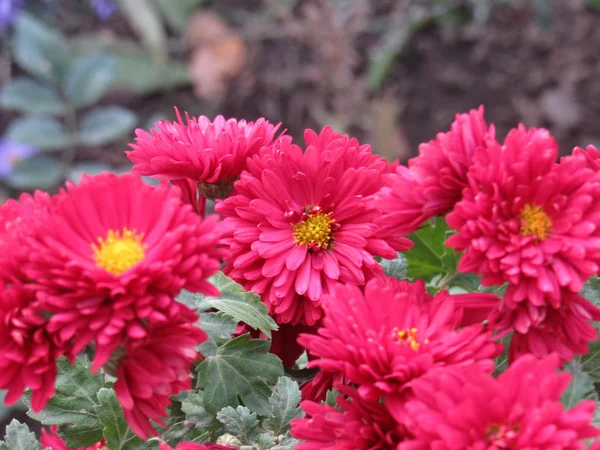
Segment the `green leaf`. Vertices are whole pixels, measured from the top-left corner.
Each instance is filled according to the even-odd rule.
[[[95,108],[84,116],[81,121],[79,135],[81,142],[86,145],[93,146],[108,144],[124,137],[134,129],[138,120],[135,113],[120,106],[112,105]]]
[[[20,77],[13,80],[3,88],[0,94],[0,104],[3,108],[31,114],[62,114],[64,111],[64,105],[59,96],[58,92],[51,86],[47,85],[26,77]]]
[[[409,237],[414,243],[414,247],[404,253],[408,262],[407,275],[410,279],[422,278],[430,280],[437,275],[453,273],[456,269],[456,265],[458,258],[453,250],[445,246],[444,242],[451,230],[448,226],[443,218],[437,217],[434,222],[410,235]]]
[[[288,377],[280,377],[274,390],[269,400],[271,407],[271,411],[269,417],[264,421],[262,426],[277,435],[284,433],[289,430],[291,420],[303,416],[303,412],[298,406],[301,399],[301,392],[297,382]]]
[[[397,257],[393,260],[381,259],[380,263],[387,277],[393,277],[399,279],[406,279],[407,261],[406,256],[402,253],[398,253]]]
[[[271,388],[269,384],[275,384],[278,378],[283,375],[283,368],[281,360],[275,355],[268,353],[271,342],[259,339],[250,340],[248,333],[227,342],[219,347],[216,355],[208,357],[198,365],[198,384],[200,388],[204,388],[204,407],[210,412],[216,412],[227,406],[238,406],[241,402],[252,411],[264,415],[269,414],[270,409],[269,398],[271,394]]]
[[[271,450],[293,450],[297,445],[301,443],[302,442],[289,436],[285,436],[277,445],[271,448]]]
[[[122,409],[118,401],[115,393],[113,389],[106,388],[102,388],[97,392],[97,397],[99,404],[94,407],[96,413],[101,422],[104,426],[104,436],[107,446],[112,450],[136,450],[143,442],[133,434],[125,421]]]
[[[42,189],[47,190],[58,185],[63,179],[63,170],[59,161],[47,155],[36,155],[31,157],[17,162],[6,180],[7,184],[15,189],[22,190]]]
[[[28,412],[29,416],[45,425],[60,425],[59,430],[61,437],[66,440],[68,447],[72,448],[87,447],[91,446],[103,439],[103,425],[96,412],[96,408],[100,406],[97,396],[98,391],[106,385],[103,375],[99,373],[95,374],[90,374],[90,364],[87,358],[83,361],[78,360],[72,366],[66,358],[62,357],[57,362],[58,372],[56,382],[56,393],[50,400],[45,408],[40,413]]]
[[[103,172],[111,171],[112,168],[107,164],[100,162],[83,162],[74,165],[70,170],[68,176],[69,180],[78,184],[84,174],[91,175],[96,175]]]
[[[127,18],[132,28],[140,38],[145,47],[153,54],[155,59],[159,61],[167,61],[168,48],[167,35],[162,23],[161,18],[152,2],[145,0],[119,0],[120,9]]]
[[[582,401],[585,400],[590,399],[598,401],[598,396],[591,378],[583,369],[582,365],[574,361],[572,361],[566,364],[566,371],[572,374],[572,379],[570,384],[561,397],[561,401],[566,409],[571,409]]]
[[[220,427],[220,423],[216,419],[215,413],[209,413],[204,406],[203,398],[204,394],[202,391],[190,393],[182,403],[181,408],[187,420],[195,424],[197,429],[208,430],[213,430],[218,427]]]
[[[244,444],[251,444],[257,433],[257,429],[259,422],[255,413],[251,413],[249,409],[243,406],[239,406],[235,409],[229,406],[227,406],[217,413],[217,419],[224,425],[226,432],[236,437]]]
[[[35,433],[31,432],[28,426],[20,423],[14,418],[6,428],[5,442],[0,442],[0,450],[41,450],[42,448],[35,435]]]
[[[587,0],[587,3],[589,7],[595,10],[600,11],[600,0]]]
[[[584,284],[584,288],[579,294],[584,297],[594,304],[595,306],[600,307],[600,278],[594,275],[588,279],[588,281]]]
[[[196,8],[206,2],[208,0],[179,0],[175,1],[169,0],[158,0],[157,3],[168,24],[175,30],[180,32],[184,31],[191,14],[193,13]]]
[[[56,30],[49,27],[28,13],[23,12],[18,16],[15,26],[15,33],[14,54],[16,62],[25,70],[31,74],[53,82],[60,82],[63,78],[70,58],[68,45],[64,37]]]
[[[221,311],[231,317],[237,322],[243,322],[247,324],[251,327],[262,331],[266,336],[271,337],[271,330],[277,330],[278,328],[274,320],[269,316],[267,307],[261,302],[260,297],[252,293],[245,292],[241,286],[226,276],[221,271],[214,276],[209,280],[220,290],[221,294],[219,298],[209,297],[199,294],[194,297],[190,297],[187,293],[185,299],[179,299],[190,306],[203,310],[213,308]]]
[[[596,340],[589,343],[589,352],[584,355],[578,356],[577,359],[582,365],[583,370],[588,374],[592,381],[596,383],[600,383],[600,340]]]
[[[66,130],[58,120],[51,118],[29,116],[16,119],[8,127],[5,137],[14,141],[35,146],[42,150],[55,150],[64,148],[68,143],[68,138]]]
[[[101,54],[97,54],[78,58],[70,65],[64,85],[66,95],[72,104],[77,107],[89,106],[102,98],[109,88],[114,78],[116,71],[116,60],[112,56]]]
[[[201,316],[200,326],[208,335],[208,340],[199,346],[199,350],[203,356],[212,356],[216,355],[218,346],[221,340],[225,339],[229,339],[236,329],[236,323],[229,317],[222,313],[204,312]]]

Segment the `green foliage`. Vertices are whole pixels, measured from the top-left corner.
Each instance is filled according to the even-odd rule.
[[[97,394],[98,405],[94,407],[97,416],[104,427],[103,433],[107,446],[112,450],[135,450],[139,449],[143,442],[133,434],[126,423],[123,414],[123,412],[113,389],[105,388],[101,388]]]
[[[587,5],[592,9],[598,11],[600,11],[600,0],[587,0]]]
[[[437,217],[431,223],[408,236],[414,243],[414,247],[404,253],[408,264],[406,274],[411,279],[423,278],[429,280],[438,275],[447,275],[455,272],[458,260],[458,256],[454,250],[444,245],[446,238],[453,232],[448,226],[443,218]]]
[[[30,116],[15,119],[9,126],[6,133],[7,138],[14,141],[35,146],[42,150],[54,150],[63,149],[68,143],[69,138],[67,132],[61,123],[57,120],[53,118]]]
[[[291,420],[303,416],[303,412],[298,406],[301,399],[301,392],[297,382],[287,377],[280,377],[274,390],[268,402],[271,406],[271,410],[269,416],[263,423],[263,427],[273,432],[274,435],[279,435],[289,430]]]
[[[4,441],[0,441],[0,450],[42,450],[41,444],[37,440],[35,434],[30,430],[26,424],[22,424],[13,419],[6,429],[6,433]]]
[[[251,413],[249,409],[243,406],[239,406],[235,409],[229,406],[227,406],[217,413],[217,418],[224,426],[226,432],[238,438],[242,444],[250,444],[256,438],[257,432],[257,428],[259,424],[256,413]]]
[[[143,0],[118,0],[121,10],[128,20],[131,26],[139,37],[144,45],[153,55],[156,60],[163,62],[167,60],[167,36],[159,13],[154,3]]]
[[[223,339],[229,339],[236,329],[236,323],[229,317],[219,312],[204,312],[201,316],[200,326],[208,335],[208,340],[203,343],[199,348],[199,350],[203,356],[212,356],[216,355],[219,343],[223,343]]]
[[[387,277],[393,277],[399,279],[405,279],[407,270],[407,259],[404,253],[399,253],[395,259],[391,260],[381,259],[380,263]]]
[[[64,37],[57,31],[49,27],[28,13],[20,13],[15,25],[15,37],[14,54],[16,61],[24,70],[37,77],[53,82],[58,83],[62,81],[66,72],[70,57],[68,45]]]
[[[57,90],[52,86],[27,77],[20,77],[13,80],[4,87],[0,94],[0,104],[3,108],[20,112],[34,114],[38,114],[59,115],[64,113],[65,106],[61,99]]]
[[[104,96],[109,88],[114,78],[116,67],[116,61],[112,56],[101,54],[98,54],[77,58],[73,61],[69,68],[64,85],[65,94],[70,103],[76,107],[82,107],[92,105]]]
[[[137,116],[132,111],[117,105],[105,106],[95,108],[84,116],[81,121],[79,133],[81,144],[93,146],[107,144],[125,136],[134,129],[137,123]]]
[[[263,340],[250,340],[249,333],[229,341],[219,347],[216,355],[208,357],[198,365],[198,387],[204,389],[203,405],[206,410],[214,413],[227,406],[238,406],[240,401],[253,412],[261,414],[269,414],[271,407],[269,403],[269,398],[271,394],[271,387],[283,373],[283,367],[280,359],[275,355],[268,353],[270,342]]]
[[[102,374],[91,374],[89,360],[77,361],[72,366],[66,358],[62,357],[57,361],[58,373],[56,383],[56,393],[41,412],[35,414],[31,409],[27,414],[45,425],[59,425],[59,433],[66,441],[69,447],[87,447],[93,445],[102,439],[104,426],[97,413],[97,408],[101,405],[97,395],[100,390],[108,386]]]
[[[169,25],[175,30],[182,32],[184,31],[190,16],[196,8],[206,2],[206,0],[179,0],[175,2],[171,0],[156,0],[160,11]]]
[[[185,415],[186,419],[195,424],[196,428],[204,430],[214,430],[220,428],[219,422],[216,418],[215,413],[209,413],[204,406],[204,401],[203,399],[204,395],[203,391],[191,392],[183,402],[182,401],[181,410]]]
[[[219,272],[209,280],[220,290],[221,294],[219,298],[204,296],[200,294],[196,295],[184,292],[179,296],[179,300],[189,306],[203,311],[213,308],[218,310],[229,316],[236,322],[243,322],[247,324],[251,327],[259,330],[269,337],[271,337],[271,331],[278,329],[277,325],[273,319],[269,316],[267,307],[260,301],[260,297],[252,293],[245,292],[241,286],[229,278],[221,272]]]
[[[565,367],[566,371],[572,375],[572,379],[570,384],[561,397],[561,401],[566,409],[570,409],[572,408],[582,401],[590,399],[598,402],[598,396],[591,378],[583,369],[582,365],[576,362],[568,362]]]
[[[28,190],[36,188],[45,189],[50,189],[62,180],[62,166],[56,159],[46,155],[42,154],[17,162],[6,180],[8,185],[19,190]]]

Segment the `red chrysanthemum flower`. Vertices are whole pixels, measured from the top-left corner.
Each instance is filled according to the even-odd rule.
[[[309,417],[293,419],[291,423],[292,427],[291,433],[294,438],[306,441],[296,445],[295,450],[382,450],[395,449],[406,437],[406,432],[403,426],[393,419],[382,403],[366,401],[359,396],[355,391],[348,387],[339,387],[347,398],[341,395],[335,399],[340,409],[310,401],[303,401],[300,406]]]
[[[43,427],[42,434],[40,438],[40,442],[43,448],[45,449],[49,448],[51,450],[71,450],[61,438],[57,434],[58,426],[51,426],[49,431]],[[78,450],[108,450],[104,440],[90,447],[75,449]]]
[[[320,402],[326,400],[327,392],[339,385],[344,384],[344,379],[343,374],[334,372],[327,372],[320,369],[312,379],[301,386],[301,391],[302,399],[316,402]]]
[[[372,280],[365,285],[364,293],[356,286],[338,286],[334,294],[327,297],[323,304],[326,315],[317,335],[301,335],[299,341],[311,354],[320,358],[309,363],[309,367],[318,367],[323,370],[343,374],[347,382],[357,384],[360,396],[371,401],[376,401],[385,396],[390,413],[395,414],[395,404],[404,399],[409,391],[412,381],[436,367],[452,365],[468,366],[473,365],[492,372],[494,365],[492,359],[501,352],[502,346],[491,340],[491,332],[486,332],[481,325],[465,326],[457,332],[462,320],[462,311],[454,305],[451,295],[433,299],[425,293],[425,284],[421,281],[414,283],[398,282],[395,289],[377,280]]]
[[[383,189],[378,197],[378,205],[385,211],[386,223],[390,226],[411,226],[433,216],[446,215],[461,198],[462,191],[467,185],[467,173],[477,150],[486,147],[495,140],[495,130],[493,125],[488,127],[483,115],[484,111],[482,106],[465,114],[457,114],[449,132],[437,134],[436,140],[421,144],[419,148],[419,155],[408,162],[409,169],[399,167],[395,176],[388,177],[388,186]]]
[[[124,345],[124,356],[115,362],[117,378],[114,388],[118,399],[123,408],[126,421],[134,432],[144,440],[150,435],[159,435],[148,420],[150,419],[162,426],[166,426],[162,419],[167,417],[166,407],[170,405],[170,397],[182,391],[191,389],[191,365],[199,356],[195,348],[207,339],[207,334],[193,323],[198,319],[196,314],[182,305],[182,309],[176,318],[166,322],[162,321],[148,324],[145,337],[140,339],[129,339]]]
[[[126,152],[128,157],[134,164],[133,170],[141,175],[154,176],[167,181],[189,179],[197,183],[202,197],[215,199],[228,197],[234,182],[245,168],[247,158],[257,154],[261,147],[270,145],[274,141],[275,134],[280,125],[273,125],[261,117],[255,122],[239,121],[218,116],[211,122],[208,117],[190,118],[186,113],[186,124],[176,108],[177,122],[159,121],[150,133],[141,129],[136,130],[136,144],[131,145],[133,151]]]
[[[521,126],[509,133],[502,148],[498,145],[479,152],[469,174],[471,186],[463,192],[463,199],[447,217],[448,224],[459,232],[447,240],[446,244],[457,250],[465,250],[458,265],[460,271],[483,274],[482,285],[495,285],[510,282],[503,301],[508,309],[513,309],[523,302],[527,304],[534,323],[541,307],[559,308],[563,289],[578,293],[589,276],[599,271],[600,255],[600,176],[594,176],[594,172],[581,163],[581,155],[563,159],[561,164],[556,164],[557,148],[555,141],[545,129],[527,130]]]
[[[47,321],[38,310],[33,291],[20,283],[13,281],[9,286],[0,283],[0,388],[8,391],[4,402],[9,405],[16,402],[27,387],[32,391],[31,406],[35,412],[39,412],[53,395],[55,391],[55,381],[57,373],[56,364],[57,358],[65,353],[65,349],[55,341],[54,337],[48,332]]]
[[[600,429],[590,425],[596,405],[591,399],[584,401],[566,412],[560,401],[561,394],[568,385],[572,375],[565,373],[555,373],[559,366],[559,358],[554,355],[542,361],[530,355],[520,358],[496,379],[474,367],[465,367],[460,369],[446,368],[433,371],[413,385],[413,397],[404,406],[406,427],[416,438],[399,444],[399,450],[461,450],[465,449],[492,450],[504,449],[525,450],[584,450],[586,439],[600,436]]]
[[[203,220],[192,211],[191,207],[182,203],[178,189],[165,185],[151,187],[134,175],[103,174],[93,177],[85,177],[78,186],[70,184],[57,198],[52,213],[43,223],[37,224],[37,233],[29,239],[29,261],[24,268],[26,275],[35,282],[38,298],[44,309],[52,313],[48,328],[64,342],[74,341],[74,353],[78,352],[94,340],[96,355],[93,365],[95,371],[108,360],[113,350],[127,338],[140,338],[145,335],[144,322],[151,320],[166,320],[177,315],[182,306],[173,299],[183,289],[208,295],[218,295],[218,290],[206,280],[219,269],[222,252],[215,247],[220,235],[216,216]]]
[[[578,156],[580,155],[585,157],[585,164],[596,172],[600,171],[600,152],[594,145],[588,145],[585,150],[577,146],[573,151],[573,155]]]
[[[514,329],[509,350],[509,362],[516,360],[519,356],[531,353],[539,357],[543,357],[555,352],[565,361],[571,360],[575,354],[586,354],[589,350],[588,343],[597,339],[598,334],[591,322],[600,320],[600,309],[584,298],[563,289],[561,296],[561,303],[558,308],[544,307],[538,308],[529,304],[521,303],[514,309],[509,309],[501,305],[489,318],[491,328],[505,334]]]
[[[307,149],[305,153],[284,136],[273,147],[248,161],[248,170],[235,185],[236,194],[216,206],[232,234],[221,242],[231,250],[231,256],[226,259],[225,273],[251,291],[260,295],[278,322],[314,324],[322,317],[321,298],[339,282],[361,285],[375,275],[382,275],[383,271],[373,256],[395,258],[398,250],[407,250],[413,243],[396,231],[392,234],[382,235],[378,223],[381,219],[381,212],[375,208],[372,199],[383,183],[382,176],[389,171],[389,165],[383,158],[373,157],[366,146],[359,146],[357,142],[325,129],[320,136],[310,131],[306,131]]]

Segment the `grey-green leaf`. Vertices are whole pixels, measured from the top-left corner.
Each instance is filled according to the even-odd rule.
[[[226,432],[236,437],[244,444],[251,444],[257,433],[257,429],[259,422],[255,413],[251,413],[249,409],[243,406],[239,406],[235,409],[229,405],[217,413],[217,419],[224,425]]]
[[[42,150],[52,150],[63,149],[68,143],[68,138],[66,130],[60,122],[53,118],[28,116],[16,119],[8,126],[5,137],[14,141],[35,146]]]
[[[86,145],[93,146],[102,145],[114,142],[128,135],[135,127],[138,120],[136,114],[132,111],[120,106],[112,105],[95,108],[84,116],[81,121],[79,135],[81,142]]]
[[[96,175],[103,172],[111,171],[111,167],[105,163],[99,162],[83,162],[74,165],[70,170],[68,176],[69,180],[75,183],[79,183],[83,175]]]
[[[63,79],[68,65],[70,56],[67,41],[57,30],[49,27],[29,13],[23,12],[18,16],[15,26],[15,33],[14,54],[16,62],[25,70],[35,76],[57,83]]]
[[[582,401],[585,400],[590,399],[598,401],[598,395],[595,390],[594,385],[590,377],[583,369],[582,365],[577,362],[573,361],[566,364],[565,369],[572,374],[572,379],[570,384],[561,397],[561,401],[566,409],[571,409]]]
[[[58,160],[47,155],[41,155],[36,155],[20,161],[16,163],[6,180],[7,184],[16,189],[21,190],[43,189],[46,190],[56,186],[63,180],[63,173],[62,166]]]
[[[20,424],[17,420],[13,419],[6,429],[5,442],[0,444],[0,450],[41,450],[42,448],[35,435],[28,427],[26,424]]]
[[[218,346],[221,340],[230,338],[236,329],[236,324],[230,317],[218,312],[204,312],[201,317],[200,326],[208,335],[208,339],[200,345],[199,350],[204,357],[209,356],[214,356],[217,352]]]
[[[397,257],[392,260],[382,259],[380,263],[387,277],[393,277],[399,279],[406,279],[407,263],[407,259],[403,253],[398,253]]]
[[[596,276],[592,276],[585,284],[583,289],[579,294],[586,298],[596,306],[600,308],[600,279]]]
[[[104,436],[107,446],[112,450],[137,450],[142,443],[140,439],[135,436],[128,426],[124,419],[123,412],[113,389],[107,388],[102,388],[98,391],[97,398],[99,403],[94,409],[98,417],[104,426]]]
[[[6,84],[0,94],[0,104],[3,108],[31,114],[42,114],[58,115],[63,113],[65,108],[64,104],[55,88],[47,84],[42,83],[27,77],[19,77]]]
[[[78,57],[70,66],[65,81],[64,86],[67,97],[74,106],[79,107],[91,105],[103,97],[108,90],[115,76],[116,70],[116,59],[110,55],[100,54]]]
[[[216,420],[215,413],[209,413],[204,406],[203,397],[203,391],[190,393],[182,403],[181,408],[184,413],[185,413],[186,419],[195,424],[197,428],[205,430],[213,430],[216,426],[220,426],[220,423]]]
[[[69,447],[74,448],[91,446],[103,439],[103,425],[96,413],[96,409],[99,405],[97,394],[100,389],[107,386],[101,373],[91,374],[89,362],[86,358],[83,362],[78,359],[72,367],[67,358],[61,357],[57,363],[58,372],[56,382],[56,393],[41,412],[35,413],[30,410],[28,415],[46,425],[60,425],[59,430],[60,435],[66,440]]]
[[[251,327],[262,331],[266,336],[271,337],[271,330],[278,330],[276,322],[268,315],[268,310],[257,295],[244,291],[242,287],[221,272],[219,272],[209,280],[220,290],[221,294],[219,298],[209,297],[198,294],[194,298],[186,297],[186,303],[191,306],[204,310],[214,308],[230,316],[237,322],[243,322],[247,324]]]
[[[268,353],[271,342],[259,339],[250,340],[249,333],[229,341],[219,347],[216,355],[208,357],[198,365],[198,381],[199,387],[204,388],[204,406],[208,412],[216,412],[227,406],[239,406],[240,400],[252,411],[262,415],[269,414],[271,407],[269,403],[269,398],[271,394],[271,384],[275,384],[278,378],[283,375],[283,368],[281,360],[275,355]]]
[[[303,412],[298,406],[301,399],[301,393],[298,383],[294,380],[288,377],[280,377],[274,390],[269,400],[271,407],[270,415],[263,423],[262,427],[271,431],[276,435],[282,434],[289,430],[291,420],[303,416]]]

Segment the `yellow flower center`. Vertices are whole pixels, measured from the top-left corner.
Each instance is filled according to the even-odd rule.
[[[521,236],[536,236],[540,240],[544,240],[548,235],[552,225],[552,221],[545,212],[542,207],[528,204],[520,211],[521,226],[520,231]]]
[[[109,230],[106,239],[98,238],[98,245],[92,244],[96,265],[115,275],[119,275],[144,259],[145,255],[144,249],[145,245],[142,243],[143,235],[139,235],[134,231],[124,228],[122,232]]]
[[[303,215],[303,220],[293,225],[294,229],[293,236],[296,244],[302,245],[306,245],[311,249],[317,250],[329,248],[333,239],[331,234],[335,220],[331,218],[332,212],[326,213],[321,212],[319,207],[315,207],[308,213]]]
[[[406,329],[398,331],[394,331],[394,338],[398,343],[409,345],[411,349],[415,351],[420,348],[420,344],[417,339],[418,328],[409,328],[411,329]],[[428,343],[429,341],[427,338],[423,343]]]
[[[496,449],[505,449],[507,450],[514,449],[517,441],[519,430],[519,426],[511,426],[492,424],[486,431],[486,443]]]

